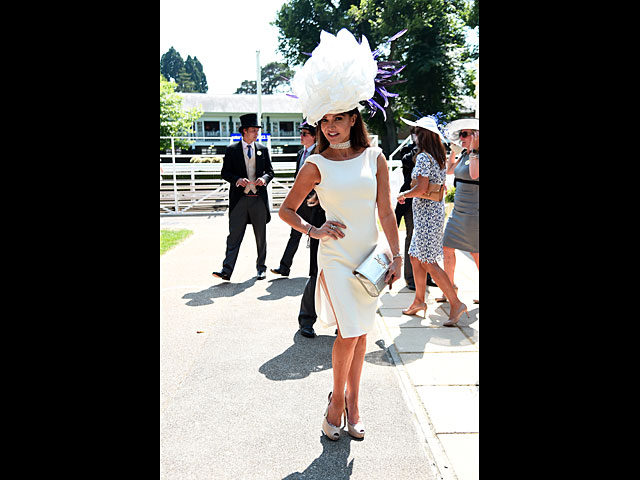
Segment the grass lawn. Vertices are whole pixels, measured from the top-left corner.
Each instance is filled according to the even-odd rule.
[[[164,254],[168,250],[178,244],[194,232],[190,230],[182,229],[184,230],[160,230],[160,255]]]

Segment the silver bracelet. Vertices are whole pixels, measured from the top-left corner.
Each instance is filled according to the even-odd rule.
[[[310,236],[310,232],[313,227],[311,224],[306,234],[308,237],[307,241],[306,248],[310,248],[310,242],[311,238]]]

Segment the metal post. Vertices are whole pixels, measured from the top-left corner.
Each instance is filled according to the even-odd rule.
[[[257,50],[256,53],[257,75],[257,90],[258,110],[257,114],[258,124],[261,125],[262,106],[261,103],[261,78],[260,55],[260,50]]]
[[[174,137],[171,137],[172,156],[173,172],[173,179],[174,201],[174,205],[175,213],[178,213],[178,207],[177,184],[176,171],[175,154],[175,150]]]
[[[474,64],[476,71],[476,77],[473,83],[475,84],[475,91],[476,101],[475,118],[479,118],[479,57],[474,63]]]
[[[270,211],[273,210],[273,201],[272,186],[273,180],[267,185],[268,201]],[[267,146],[269,154],[270,159],[273,166],[272,148],[271,141],[271,135],[269,135],[267,139]]]

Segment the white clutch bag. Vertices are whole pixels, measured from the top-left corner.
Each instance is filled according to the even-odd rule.
[[[385,282],[385,277],[390,267],[391,262],[386,254],[375,248],[356,269],[352,270],[354,275],[363,286],[366,292],[373,297],[378,297],[387,284]]]

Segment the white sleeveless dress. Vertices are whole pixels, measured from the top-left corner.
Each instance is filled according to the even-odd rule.
[[[378,244],[378,235],[376,212],[377,182],[377,158],[383,150],[377,147],[370,147],[357,157],[349,160],[337,161],[328,160],[320,154],[315,154],[308,157],[306,162],[315,164],[319,170],[321,177],[320,183],[315,187],[321,206],[325,211],[327,220],[340,222],[348,227],[343,230],[345,237],[338,239],[327,239],[320,242],[318,252],[318,275],[315,294],[315,305],[318,318],[327,326],[339,325],[341,335],[345,338],[356,337],[368,333],[373,328],[379,298],[369,296],[352,272]],[[335,311],[335,315],[321,286],[319,276],[323,271],[328,292]]]

